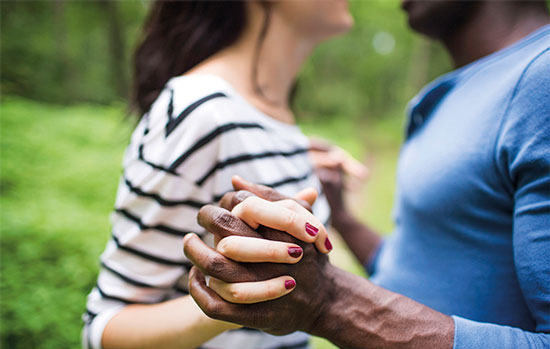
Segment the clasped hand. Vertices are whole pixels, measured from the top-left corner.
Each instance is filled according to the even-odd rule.
[[[293,199],[286,198],[271,188],[249,183],[235,177],[233,183],[236,190],[247,189],[226,194],[220,202],[220,207],[209,205],[202,208],[198,216],[198,223],[214,235],[217,243],[215,249],[208,247],[196,234],[188,234],[184,240],[184,252],[194,265],[189,275],[189,289],[193,298],[206,315],[216,319],[235,323],[280,335],[299,330],[311,333],[331,302],[331,287],[333,268],[326,255],[332,248],[325,226],[307,209],[315,200],[317,194],[309,189],[300,193]],[[208,283],[205,276],[210,276]]]

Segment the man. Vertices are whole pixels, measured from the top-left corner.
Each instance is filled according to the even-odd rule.
[[[279,300],[249,305],[238,305],[225,302],[206,286],[202,273],[195,268],[190,279],[191,293],[201,308],[212,317],[278,333],[301,330],[329,339],[340,347],[453,348],[550,348],[550,32],[549,17],[545,2],[487,1],[472,2],[442,1],[425,2],[412,0],[403,2],[412,29],[444,43],[457,69],[431,83],[409,105],[407,135],[399,160],[394,234],[384,242],[371,230],[363,226],[347,214],[335,185],[328,182],[326,188],[333,212],[333,223],[359,259],[365,261],[371,275],[370,281],[348,274],[334,267],[310,246],[304,246],[304,257],[298,264],[285,266],[285,272],[296,279],[297,289]],[[239,265],[205,252],[204,247],[186,243],[186,253],[203,272],[228,282],[256,281],[282,275],[277,265]],[[219,237],[234,234],[247,235],[246,229],[227,212],[212,207],[201,210],[200,223]],[[260,196],[276,200],[276,194],[254,186],[241,184],[240,189],[245,188]],[[227,195],[222,206],[231,209],[243,193]],[[261,232],[269,239],[289,239],[273,231],[265,229]]]

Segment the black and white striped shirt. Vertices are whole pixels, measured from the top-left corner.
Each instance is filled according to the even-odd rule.
[[[213,238],[196,223],[196,216],[200,206],[218,201],[224,193],[232,190],[231,176],[237,174],[248,180],[268,185],[290,196],[307,187],[321,188],[307,156],[309,142],[297,126],[282,123],[264,114],[250,104],[222,79],[212,75],[191,75],[171,79],[148,113],[143,116],[133,135],[124,157],[123,172],[112,217],[112,235],[101,257],[101,269],[96,286],[88,296],[83,342],[84,347],[99,348],[104,327],[111,318],[126,305],[134,303],[157,303],[187,294],[187,276],[191,263],[184,257],[182,238],[189,231],[195,232],[211,245]],[[204,344],[204,348],[307,348],[307,335],[299,333],[278,337],[253,330],[243,329],[224,333]],[[322,194],[314,206],[314,213],[325,222],[329,219],[329,206]]]

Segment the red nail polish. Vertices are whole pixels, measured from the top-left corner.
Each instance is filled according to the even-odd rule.
[[[331,249],[332,251],[333,247],[328,237],[327,237],[324,244],[325,244],[326,249],[330,251]]]
[[[297,258],[301,256],[303,252],[303,251],[301,247],[289,247],[288,250],[289,255],[294,258]]]
[[[285,287],[287,290],[290,289],[294,288],[296,284],[297,283],[293,280],[286,280],[285,283]]]
[[[305,227],[306,232],[311,236],[316,236],[319,230],[314,226],[309,223],[306,222]]]

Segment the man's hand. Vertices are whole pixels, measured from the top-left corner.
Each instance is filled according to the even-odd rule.
[[[326,255],[317,251],[313,244],[305,243],[283,232],[262,226],[261,225],[256,232],[226,210],[208,205],[199,212],[199,223],[220,239],[230,235],[245,236],[253,238],[259,237],[274,241],[281,241],[301,246],[303,253],[302,260],[295,264],[255,263],[243,263],[229,259],[219,252],[208,247],[195,235],[188,235],[185,240],[185,253],[195,265],[190,274],[189,286],[191,294],[201,309],[210,317],[260,329],[273,334],[285,334],[299,330],[311,332],[332,302],[333,278],[334,269],[330,264]],[[215,277],[214,288],[230,284],[271,280],[289,275],[297,281],[294,290],[281,298],[257,304],[237,304],[228,302],[207,285],[204,274]],[[244,288],[233,287],[226,297],[232,297],[234,301],[245,301],[254,295],[237,293]],[[241,192],[225,199],[229,206],[234,206],[249,195]],[[274,285],[275,293],[280,292]]]

